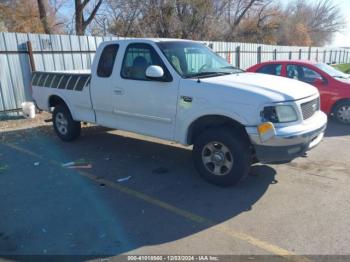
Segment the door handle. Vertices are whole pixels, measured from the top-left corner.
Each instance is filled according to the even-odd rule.
[[[116,88],[115,90],[114,88],[114,93],[118,95],[120,95],[124,94],[124,89],[120,89]]]

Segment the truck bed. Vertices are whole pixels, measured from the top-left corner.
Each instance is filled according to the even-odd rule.
[[[37,71],[33,73],[32,82],[32,86],[41,87],[64,89],[78,91],[83,91],[84,86],[88,85],[91,78],[91,74],[89,70],[80,70],[78,71],[58,71],[52,72],[44,71],[46,72],[41,71]]]

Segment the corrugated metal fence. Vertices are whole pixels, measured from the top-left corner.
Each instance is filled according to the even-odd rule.
[[[89,69],[97,47],[103,41],[117,39],[117,37],[101,37],[66,35],[48,35],[13,33],[0,33],[0,112],[8,112],[20,108],[23,101],[31,100],[30,91],[31,67],[29,56],[29,50],[28,41],[30,41],[36,70],[48,71],[57,70],[70,70]],[[309,59],[324,62],[350,63],[349,49],[336,49],[313,47],[278,46],[242,43],[208,42],[203,42],[219,54],[226,58],[230,63],[244,69],[261,61],[281,59]]]

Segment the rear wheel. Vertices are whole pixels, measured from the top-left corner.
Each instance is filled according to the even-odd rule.
[[[214,184],[222,186],[228,186],[233,185],[240,181],[241,178],[248,174],[251,162],[251,157],[249,149],[249,144],[233,130],[228,128],[218,129],[212,129],[205,130],[195,141],[193,151],[194,164],[201,176],[208,181]]]
[[[334,116],[339,123],[350,125],[350,101],[343,101],[336,105],[334,109]]]
[[[81,130],[81,126],[80,122],[76,121],[74,121],[68,108],[64,105],[57,105],[54,110],[53,113],[53,125],[56,133],[58,137],[59,137],[64,141],[70,141],[74,140],[79,137]]]

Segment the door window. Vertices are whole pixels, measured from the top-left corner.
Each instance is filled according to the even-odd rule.
[[[113,69],[117,53],[119,46],[118,44],[110,44],[105,47],[102,52],[98,65],[97,72],[97,76],[100,77],[107,78],[111,76]]]
[[[322,77],[320,74],[313,70],[308,67],[299,65],[287,65],[287,77],[309,83],[313,83],[316,79],[322,79]]]
[[[274,75],[280,76],[281,74],[282,65],[280,64],[270,64],[263,66],[256,71],[259,73]]]
[[[157,65],[163,68],[164,72],[164,81],[171,81],[171,76],[169,72],[163,63],[161,59],[152,46],[148,44],[138,43],[130,44],[127,48],[124,57],[121,72],[121,77],[128,79],[150,81],[146,76],[146,70],[149,66],[153,65]]]

